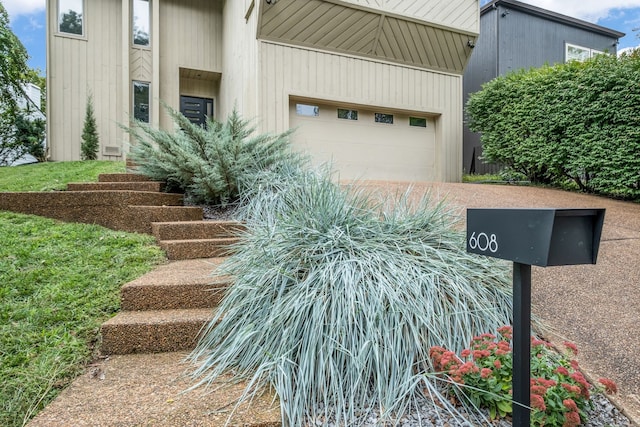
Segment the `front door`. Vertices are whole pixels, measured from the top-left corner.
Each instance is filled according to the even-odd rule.
[[[213,118],[213,100],[211,99],[186,96],[180,96],[180,112],[193,123],[206,128],[206,117]]]

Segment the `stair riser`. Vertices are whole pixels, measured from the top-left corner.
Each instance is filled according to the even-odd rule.
[[[109,182],[87,183],[69,183],[67,186],[67,191],[117,191],[121,190],[128,191],[157,192],[161,192],[164,186],[163,183],[157,182],[143,182]]]
[[[202,308],[212,308],[217,307],[221,300],[228,284],[204,284],[157,286],[152,285],[144,286],[129,286],[125,285],[121,290],[121,309],[130,311],[137,310],[193,309]]]
[[[207,321],[186,321],[180,322],[153,324],[125,324],[115,325],[103,324],[101,329],[102,339],[101,352],[106,355],[115,354],[150,353],[169,352],[191,350],[195,347],[200,331]]]
[[[106,174],[99,174],[98,178],[98,182],[126,182],[145,181],[149,181],[150,179],[144,175],[140,174],[130,173],[108,173]]]
[[[202,220],[203,214],[202,209],[197,207],[151,206],[129,206],[127,215],[119,225],[122,230],[150,234],[152,233],[152,222],[178,221],[197,221]]]
[[[201,258],[223,257],[231,255],[233,251],[228,247],[239,240],[232,237],[228,239],[217,239],[214,241],[162,241],[159,242],[160,247],[165,251],[169,260],[181,260]]]
[[[181,223],[156,223],[152,224],[152,233],[159,241],[168,240],[210,239],[216,238],[233,237],[246,229],[242,224],[234,222],[219,221],[197,221],[199,222]]]

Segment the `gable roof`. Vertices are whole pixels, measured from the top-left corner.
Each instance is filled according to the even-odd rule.
[[[495,9],[500,6],[517,10],[552,21],[579,28],[618,39],[624,37],[624,33],[582,20],[561,14],[538,7],[515,0],[492,0],[481,8],[480,12],[481,16],[491,10]]]

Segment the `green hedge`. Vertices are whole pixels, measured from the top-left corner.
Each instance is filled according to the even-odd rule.
[[[569,182],[584,191],[629,199],[640,199],[640,52],[618,58],[608,55],[600,55],[584,63],[573,62],[512,73],[495,79],[484,85],[482,90],[471,95],[467,105],[467,119],[471,130],[482,134],[484,161],[501,163],[518,172],[525,174],[531,181],[565,187]]]

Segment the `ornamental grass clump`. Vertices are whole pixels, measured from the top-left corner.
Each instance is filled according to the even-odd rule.
[[[484,333],[473,338],[469,347],[463,350],[458,357],[455,352],[436,345],[429,351],[436,370],[448,379],[457,397],[463,401],[467,401],[477,408],[487,409],[492,419],[504,417],[512,414],[512,329],[509,325],[497,329],[498,335]],[[591,407],[590,392],[594,388],[586,379],[579,369],[578,364],[573,358],[577,353],[577,348],[574,343],[564,342],[567,352],[563,354],[556,352],[548,343],[531,336],[531,374],[530,385],[531,425],[553,427],[576,427],[587,420],[587,412]],[[614,393],[618,390],[615,382],[601,377],[599,391],[603,390],[609,393]]]
[[[248,121],[244,120],[234,108],[225,122],[207,120],[205,127],[193,123],[179,112],[165,106],[168,113],[174,122],[176,130],[171,132],[156,128],[138,120],[133,128],[125,128],[134,138],[129,155],[136,165],[137,171],[155,180],[166,182],[168,191],[183,191],[192,204],[225,205],[235,202],[241,195],[246,181],[253,181],[255,175],[283,163],[304,163],[303,157],[292,151],[289,139],[290,131],[279,134],[258,134]]]
[[[273,174],[256,182],[244,209],[247,231],[221,271],[236,278],[190,359],[199,363],[194,373],[200,384],[210,384],[227,371],[248,382],[245,400],[262,387],[272,387],[278,394],[284,425],[295,426],[331,419],[339,425],[359,425],[358,412],[376,408],[382,420],[397,420],[426,389],[437,400],[439,380],[422,375],[432,369],[428,351],[434,344],[461,349],[476,333],[505,323],[511,316],[511,288],[507,269],[494,261],[466,253],[463,235],[453,227],[457,217],[442,203],[432,204],[427,196],[412,204],[410,194],[393,201],[377,200],[355,186],[346,189],[331,182],[326,175],[293,168],[284,177]],[[443,410],[456,411],[446,399],[442,399]]]

